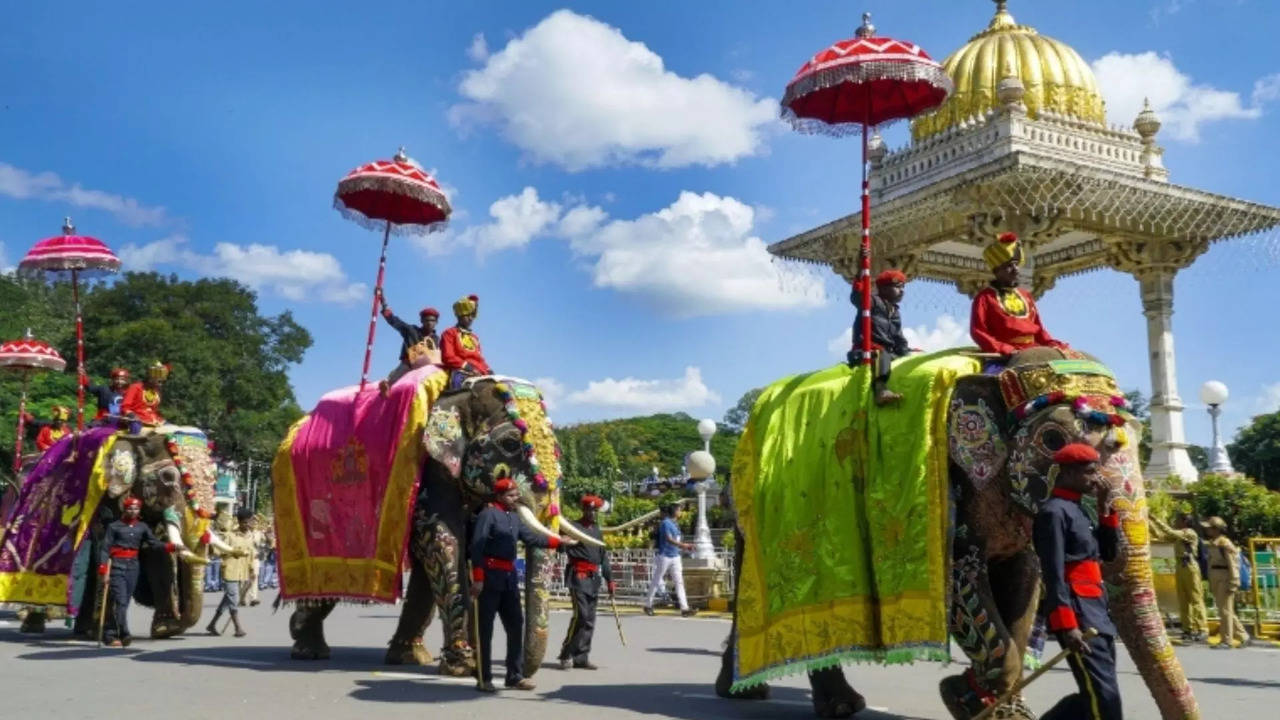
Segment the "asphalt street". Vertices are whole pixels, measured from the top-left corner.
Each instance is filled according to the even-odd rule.
[[[622,648],[611,618],[601,616],[592,660],[602,666],[599,671],[561,671],[551,665],[570,616],[564,610],[552,613],[552,648],[532,693],[505,692],[489,697],[475,692],[472,679],[439,677],[434,667],[388,667],[380,664],[398,609],[385,606],[342,606],[330,616],[325,633],[334,653],[328,662],[290,661],[286,611],[274,615],[267,604],[241,611],[248,637],[189,635],[158,641],[140,638],[128,649],[110,649],[71,639],[69,630],[53,622],[44,636],[21,635],[11,612],[0,616],[0,717],[53,719],[111,717],[126,709],[135,717],[214,718],[242,717],[303,718],[529,718],[646,718],[813,718],[806,682],[802,676],[775,683],[772,699],[762,702],[728,702],[715,697],[712,686],[729,623],[719,618],[625,615],[623,619],[628,645]],[[1225,652],[1193,647],[1178,650],[1206,718],[1275,717],[1280,694],[1280,650],[1253,648]],[[963,670],[962,663],[885,667],[852,665],[845,670],[854,686],[867,696],[871,708],[857,716],[865,720],[910,719],[947,720],[936,690],[940,678]],[[1121,654],[1120,681],[1129,720],[1155,720],[1159,716],[1132,664]],[[1043,711],[1075,687],[1068,670],[1054,669],[1028,689],[1027,696],[1035,709]],[[150,612],[135,607],[131,627],[146,629]],[[427,644],[435,652],[440,636],[433,626]],[[216,595],[206,595],[206,619],[211,615]]]

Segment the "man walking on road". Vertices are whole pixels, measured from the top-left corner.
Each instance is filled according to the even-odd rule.
[[[672,503],[661,508],[663,517],[658,528],[657,550],[654,560],[654,567],[644,611],[649,616],[655,615],[652,607],[655,596],[664,583],[664,577],[671,574],[682,616],[688,617],[697,613],[689,608],[685,591],[682,571],[681,550],[689,551],[693,550],[693,544],[682,542],[679,528],[676,520],[678,513],[678,505]]]
[[[1232,649],[1232,640],[1239,640],[1239,647],[1247,647],[1253,641],[1234,612],[1235,595],[1240,586],[1240,575],[1238,561],[1238,550],[1225,534],[1227,525],[1221,517],[1213,516],[1204,524],[1209,540],[1209,574],[1210,586],[1220,618],[1219,627],[1220,642],[1212,648],[1217,649]]]
[[[572,604],[573,616],[559,656],[560,669],[567,670],[571,668],[591,670],[598,669],[589,659],[602,579],[611,598],[614,594],[615,588],[610,567],[607,548],[582,544],[566,549],[567,563],[565,570],[565,583],[569,591]],[[579,522],[581,529],[588,535],[603,542],[602,534],[596,523],[596,511],[604,505],[603,500],[595,495],[586,495],[581,498],[582,515]]]
[[[212,619],[206,629],[210,635],[220,635],[217,624],[224,610],[228,612],[235,627],[235,637],[242,637],[246,635],[238,616],[238,605],[242,587],[249,579],[254,548],[250,532],[250,523],[253,517],[252,511],[247,508],[240,508],[235,515],[240,524],[235,530],[227,534],[224,540],[233,550],[222,559],[222,576],[224,588],[224,595]]]
[[[1175,519],[1175,529],[1154,516],[1150,518],[1153,538],[1174,544],[1177,558],[1176,577],[1176,588],[1178,597],[1183,641],[1191,643],[1204,641],[1208,636],[1207,615],[1203,594],[1203,585],[1198,559],[1199,536],[1184,514]]]

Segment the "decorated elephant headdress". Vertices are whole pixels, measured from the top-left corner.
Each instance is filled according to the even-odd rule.
[[[960,379],[951,401],[949,439],[952,459],[980,486],[1007,471],[1012,499],[1024,510],[1033,514],[1052,489],[1053,454],[1069,443],[1083,441],[1109,454],[1128,446],[1135,429],[1128,426],[1135,421],[1110,369],[1079,352],[1039,347],[1016,355],[1007,368],[995,375],[974,375]]]

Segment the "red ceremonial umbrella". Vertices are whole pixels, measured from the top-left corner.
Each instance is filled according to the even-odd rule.
[[[75,309],[77,346],[76,350],[78,399],[77,404],[77,432],[82,431],[84,423],[84,389],[87,379],[84,363],[83,329],[81,308],[78,291],[78,282],[81,277],[91,277],[117,272],[121,265],[119,258],[102,242],[92,237],[76,235],[70,218],[66,217],[62,228],[63,234],[40,241],[29,251],[19,264],[19,268],[25,270],[39,270],[56,273],[70,272]]]
[[[46,343],[35,339],[29,328],[22,339],[0,343],[0,368],[21,373],[22,377],[22,390],[19,408],[14,463],[13,469],[16,478],[21,468],[21,459],[24,436],[27,393],[30,373],[39,370],[52,370],[58,373],[65,369],[65,361],[56,350]]]
[[[838,42],[817,54],[802,66],[787,86],[782,101],[782,115],[798,131],[839,136],[856,133],[862,134],[862,247],[864,251],[860,274],[862,297],[863,363],[871,364],[871,289],[870,272],[869,189],[866,167],[868,129],[908,118],[939,106],[951,91],[953,84],[945,70],[918,46],[910,42],[875,36],[869,13],[863,13],[863,21],[854,38]]]
[[[402,146],[392,160],[376,160],[352,170],[339,182],[334,197],[334,207],[346,217],[366,227],[384,230],[360,388],[362,392],[367,381],[376,327],[378,301],[384,278],[388,243],[390,234],[423,235],[445,229],[451,209],[448,199],[438,183],[415,161],[407,156]]]

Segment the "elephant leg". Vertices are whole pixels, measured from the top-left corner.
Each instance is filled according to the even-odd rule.
[[[154,608],[150,631],[150,638],[167,638],[181,633],[184,629],[179,620],[175,595],[176,587],[176,576],[173,558],[167,553],[159,551],[151,551],[142,553],[142,572],[146,573],[146,578]]]
[[[813,694],[812,700],[815,713],[821,718],[846,718],[866,708],[865,699],[849,685],[840,666],[809,672],[809,678]]]
[[[43,608],[38,609],[30,607],[22,618],[19,633],[36,634],[40,634],[45,632],[47,613]]]
[[[422,551],[424,573],[428,598],[434,601],[440,617],[444,641],[440,662],[440,674],[450,676],[467,676],[474,673],[475,662],[468,631],[468,601],[463,589],[461,555],[458,539],[459,535],[442,520],[437,520],[432,526]]]
[[[428,665],[433,659],[423,644],[423,635],[434,614],[434,601],[426,571],[418,559],[413,558],[408,587],[404,600],[398,626],[391,640],[384,662],[392,665],[411,664]]]
[[[734,674],[733,670],[734,654],[737,638],[737,595],[744,551],[744,544],[742,532],[735,527],[735,547],[733,563],[734,591],[733,601],[735,610],[733,616],[730,634],[721,657],[721,666],[715,684],[715,691],[718,696],[729,699],[750,700],[762,700],[768,698],[770,689],[766,682],[733,693],[732,688]]]
[[[1016,682],[1021,673],[1022,655],[1034,616],[1035,583],[1024,580],[1025,586],[1017,588],[1014,578],[1027,571],[1028,563],[1004,561],[994,576],[1004,583],[993,588],[993,573],[985,557],[983,542],[960,523],[954,541],[950,630],[957,643],[970,660],[971,666],[964,674],[943,678],[939,688],[944,703],[956,720],[967,720],[977,714]],[[1001,612],[1001,604],[1011,609],[1023,608],[1024,617],[1017,617],[1021,634],[1020,646]],[[1019,698],[997,714],[1001,717],[1035,718]],[[1030,568],[1039,569],[1032,558]]]
[[[291,652],[292,659],[313,660],[321,660],[330,658],[330,649],[324,639],[323,622],[337,604],[333,601],[300,601],[289,619],[290,635],[295,640]]]

